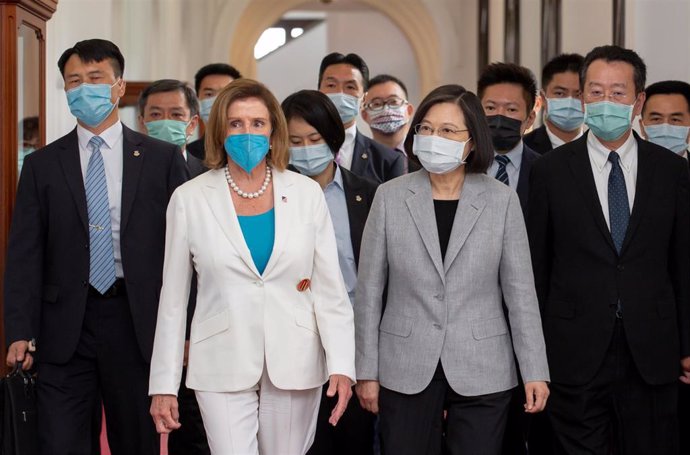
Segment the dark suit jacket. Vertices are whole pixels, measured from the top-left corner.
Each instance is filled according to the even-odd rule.
[[[205,159],[205,146],[204,144],[205,136],[201,136],[199,139],[192,142],[187,145],[186,149],[188,153],[202,161]]]
[[[592,379],[602,363],[614,330],[616,305],[621,302],[626,338],[635,363],[643,379],[650,385],[677,382],[680,356],[690,356],[690,294],[689,289],[690,267],[690,180],[687,165],[680,157],[635,135],[638,145],[638,166],[635,199],[620,257],[616,251],[599,202],[587,149],[587,133],[579,139],[559,147],[558,152],[546,154],[534,164],[531,174],[528,227],[536,287],[540,305],[552,382],[580,385]]]
[[[202,160],[196,157],[187,151],[187,158],[186,162],[189,173],[191,179],[207,171],[208,170],[204,164]]]
[[[340,167],[342,175],[348,213],[348,218],[350,226],[350,235],[356,264],[359,264],[360,245],[365,224],[378,184],[372,180],[360,177],[345,169]]]
[[[72,357],[80,337],[89,287],[89,239],[86,197],[80,162],[76,129],[65,136],[30,155],[25,159],[18,187],[16,203],[10,231],[4,293],[6,340],[8,344],[18,340],[37,338],[39,360],[51,363],[65,363]],[[121,223],[121,251],[128,298],[138,343],[144,359],[148,361],[151,355],[162,275],[167,204],[173,191],[188,178],[184,160],[177,146],[137,133],[123,125],[123,169]]]
[[[525,220],[527,220],[528,215],[529,185],[529,178],[534,162],[540,158],[541,156],[524,143],[523,146],[523,153],[520,168],[517,188],[516,191],[518,195]]]
[[[534,151],[542,155],[552,150],[553,146],[547,133],[545,124],[523,136],[523,142],[528,146]]]
[[[389,180],[404,174],[404,161],[405,157],[401,154],[392,150],[357,131],[355,138],[355,144],[353,157],[350,171],[359,176],[371,179],[379,183],[383,183]]]

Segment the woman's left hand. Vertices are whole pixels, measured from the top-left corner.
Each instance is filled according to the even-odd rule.
[[[329,397],[334,397],[337,392],[338,397],[338,401],[331,414],[329,421],[331,425],[335,426],[346,410],[348,403],[352,395],[352,380],[345,375],[335,374],[330,376],[329,381],[329,386],[326,394]]]
[[[534,381],[525,383],[526,402],[524,406],[526,413],[537,413],[543,411],[546,405],[546,402],[550,392],[549,391],[547,383],[542,381]]]

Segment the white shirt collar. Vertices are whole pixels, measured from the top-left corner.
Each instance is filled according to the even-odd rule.
[[[608,161],[608,158],[611,151],[600,142],[594,134],[587,134],[587,145],[589,150],[593,152],[590,155],[598,171],[601,172]],[[635,148],[636,142],[633,132],[631,131],[627,139],[616,151],[620,157],[620,163],[622,167],[626,172],[630,171],[633,159],[633,149]]]
[[[345,139],[343,144],[341,148],[345,148],[349,146],[354,142],[357,132],[357,128],[356,123],[350,127],[346,129],[345,130]]]
[[[553,147],[556,148],[560,146],[565,144],[565,141],[560,138],[553,133],[551,131],[547,122],[545,122],[544,124],[549,139]],[[583,134],[583,127],[580,127],[579,131],[577,135],[573,140],[580,138]]]
[[[119,139],[123,131],[122,123],[119,120],[110,127],[99,134],[98,136],[103,139],[107,148],[112,149],[117,140]],[[96,135],[79,124],[77,124],[77,133],[79,142],[85,145]]]

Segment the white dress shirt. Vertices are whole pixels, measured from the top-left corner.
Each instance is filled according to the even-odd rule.
[[[588,152],[596,187],[600,202],[607,225],[610,229],[608,195],[608,180],[612,165],[608,160],[610,150],[603,145],[593,134],[588,134],[587,141]],[[638,152],[637,143],[632,132],[626,141],[620,148],[616,150],[620,157],[619,161],[623,172],[628,197],[629,207],[632,212],[634,200],[636,184],[638,161]]]
[[[545,128],[553,149],[565,144],[565,141],[560,138],[553,133],[551,131],[548,123],[545,123]],[[582,127],[580,127],[579,133],[573,140],[580,138],[583,134],[584,131]]]
[[[124,277],[120,244],[121,205],[123,170],[123,130],[122,125],[119,121],[98,135],[104,142],[100,149],[102,154],[107,185],[114,253],[116,276],[120,278]],[[88,164],[92,152],[87,146],[94,134],[78,124],[77,131],[82,175],[85,182]]]
[[[336,162],[341,166],[348,170],[351,170],[354,152],[355,142],[357,131],[356,123],[350,127],[345,130],[345,139],[338,153]]]
[[[517,191],[521,164],[524,147],[523,141],[521,139],[515,147],[503,155],[509,158],[510,162],[506,166],[509,182],[509,187],[515,191]],[[494,160],[486,174],[492,177],[495,177],[499,167],[498,161]],[[494,156],[498,155],[498,153],[494,152]]]

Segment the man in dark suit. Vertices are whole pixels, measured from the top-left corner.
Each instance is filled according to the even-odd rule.
[[[71,111],[77,118],[77,129],[26,158],[19,182],[8,248],[5,282],[5,323],[9,365],[19,362],[28,369],[35,360],[38,376],[37,396],[40,454],[91,454],[92,415],[98,401],[102,399],[106,415],[109,445],[114,455],[158,454],[159,439],[149,414],[148,379],[164,256],[165,213],[170,194],[189,177],[178,147],[134,132],[120,123],[116,105],[125,92],[124,59],[115,44],[102,40],[86,40],[65,51],[58,62]]]
[[[200,116],[204,124],[208,121],[213,103],[221,90],[234,80],[242,77],[239,71],[232,66],[224,63],[215,63],[206,65],[197,71],[195,78],[195,89],[197,96],[200,101]],[[204,136],[202,135],[199,139],[188,144],[187,150],[190,154],[203,161],[205,159]]]
[[[405,151],[404,142],[411,126],[410,122],[414,113],[414,107],[408,100],[407,88],[401,80],[394,76],[386,74],[382,74],[372,78],[369,82],[363,105],[362,118],[370,127],[374,140],[404,156],[405,166],[405,173],[418,170],[422,167],[415,160],[410,160]]]
[[[138,101],[140,130],[157,139],[172,143],[180,147],[191,178],[198,176],[207,170],[202,160],[186,152],[187,141],[196,128],[199,115],[199,102],[193,90],[186,83],[177,80],[165,79],[154,82],[143,90]],[[168,440],[168,451],[170,455],[211,455],[198,404],[193,390],[188,389],[183,380],[178,393],[179,419],[182,425],[178,430],[171,433]],[[191,322],[196,306],[196,274],[192,282],[189,303],[187,307],[187,340],[185,346],[185,360],[189,349],[189,335],[191,328]],[[186,368],[182,376],[186,379]]]
[[[356,54],[351,53],[346,55],[335,52],[325,56],[321,63],[319,73],[319,91],[329,96],[338,110],[345,129],[345,140],[336,158],[337,163],[342,167],[359,176],[366,177],[381,183],[404,174],[405,157],[359,133],[356,126],[356,119],[359,114],[363,98],[368,87],[369,75],[368,67],[362,58]]]
[[[615,46],[596,47],[585,58],[580,77],[588,134],[539,159],[532,170],[528,225],[537,292],[539,297],[551,375],[551,398],[547,409],[556,435],[556,454],[610,453],[670,455],[678,453],[677,388],[679,376],[690,380],[690,256],[690,182],[687,166],[680,157],[640,138],[631,130],[632,119],[640,113],[644,102],[645,64],[635,52]]]
[[[543,109],[543,125],[524,136],[523,142],[538,153],[543,154],[566,143],[573,141],[582,135],[582,126],[584,118],[580,99],[581,93],[579,82],[579,71],[584,58],[578,54],[561,54],[547,63],[542,70],[542,90],[540,96]]]

